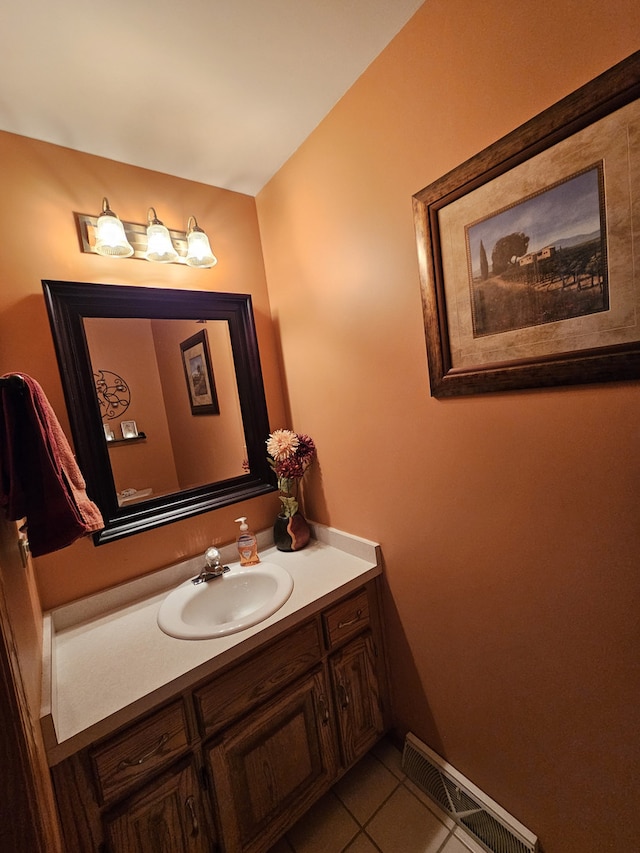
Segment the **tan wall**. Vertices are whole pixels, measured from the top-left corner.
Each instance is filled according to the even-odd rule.
[[[436,401],[429,392],[411,201],[411,195],[640,47],[640,6],[635,0],[526,2],[522,0],[429,0],[257,198],[271,305],[278,324],[293,428],[311,434],[318,446],[318,468],[307,483],[306,510],[312,518],[382,542],[389,594],[387,615],[395,709],[400,727],[413,730],[540,836],[546,853],[579,853],[636,849],[640,828],[634,780],[640,761],[639,573],[640,387],[634,383]]]
[[[17,370],[30,374],[41,384],[69,437],[70,431],[40,280],[44,279],[123,284],[252,294],[265,383],[268,409],[274,428],[283,424],[282,387],[274,342],[254,198],[88,155],[0,131],[0,159],[3,181],[0,203],[0,227],[4,236],[0,256],[0,373]],[[277,496],[269,496],[232,506],[96,548],[89,538],[38,560],[35,566],[43,608],[51,607],[204,551],[211,543],[231,542],[237,534],[236,516],[247,515],[256,530],[270,525],[277,511]],[[219,262],[212,270],[195,270],[179,265],[152,264],[145,261],[109,259],[80,252],[73,211],[98,214],[104,194],[122,220],[143,222],[150,204],[169,228],[183,230],[192,213],[209,236]]]
[[[144,442],[108,443],[109,458],[117,492],[131,488],[138,490],[152,488],[154,496],[178,490],[178,482],[167,420],[162,403],[162,390],[156,359],[151,320],[145,319],[86,318],[84,323],[94,374],[99,370],[107,370],[120,376],[127,384],[129,391],[129,405],[123,412],[110,419],[103,415],[103,423],[112,428],[116,441],[123,438],[121,427],[123,421],[134,420],[139,432],[144,432],[147,437]]]
[[[246,456],[243,428],[228,325],[226,321],[208,322],[206,328],[212,371],[219,407],[219,414],[192,415],[186,380],[181,357],[180,343],[206,327],[189,320],[167,324],[161,321],[153,323],[156,349],[178,478],[182,489],[243,475],[242,463]]]

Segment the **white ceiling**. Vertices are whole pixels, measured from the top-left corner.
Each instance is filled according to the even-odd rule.
[[[0,17],[0,129],[204,183],[255,195],[296,149],[412,15],[424,0],[179,0],[3,0]]]

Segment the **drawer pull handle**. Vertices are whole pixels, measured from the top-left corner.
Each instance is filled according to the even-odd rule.
[[[169,733],[164,733],[160,738],[156,745],[146,753],[136,759],[130,759],[126,758],[122,760],[118,766],[118,769],[122,770],[128,768],[140,766],[156,755],[164,746],[168,741],[170,737]]]
[[[188,814],[191,821],[191,836],[196,837],[199,833],[199,824],[195,808],[194,799],[193,795],[190,795],[187,799],[185,803]]]
[[[339,622],[337,628],[342,629],[350,626],[357,623],[361,619],[362,613],[362,609],[359,608],[356,612],[355,617],[349,620]]]
[[[349,706],[350,702],[350,698],[347,689],[342,681],[340,681],[337,686],[338,686],[338,691],[340,695],[340,702],[342,710],[347,710]]]
[[[322,725],[327,726],[329,722],[329,711],[327,703],[324,694],[321,694],[318,699],[318,704],[320,709],[320,713],[322,720]]]

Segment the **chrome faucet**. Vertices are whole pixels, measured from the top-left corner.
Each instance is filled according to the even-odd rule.
[[[204,555],[205,565],[197,577],[191,580],[194,585],[200,584],[221,576],[230,570],[228,566],[222,565],[219,551],[214,547],[209,547]]]

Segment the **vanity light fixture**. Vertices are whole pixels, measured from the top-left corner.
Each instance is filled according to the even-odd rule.
[[[127,239],[123,224],[116,215],[109,207],[108,198],[103,198],[102,212],[97,220],[96,228],[95,251],[100,255],[112,257],[130,257],[135,251]]]
[[[154,208],[150,206],[147,216],[147,251],[146,256],[148,260],[160,263],[171,263],[176,262],[178,258],[178,254],[173,246],[169,232],[162,222],[158,219]]]
[[[186,261],[187,265],[200,268],[208,268],[212,267],[217,263],[217,259],[213,253],[210,246],[209,240],[206,234],[198,225],[195,216],[190,216],[187,225],[187,239],[188,245]]]
[[[81,251],[116,258],[131,257],[161,263],[176,263],[202,269],[210,268],[217,264],[217,259],[213,253],[206,233],[199,226],[195,216],[189,216],[186,232],[170,230],[159,220],[154,207],[148,209],[146,225],[120,220],[109,207],[108,199],[104,197],[102,212],[98,217],[75,213],[81,244]]]

